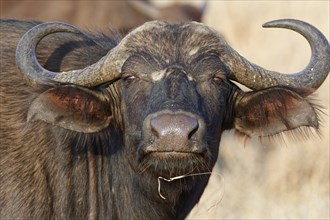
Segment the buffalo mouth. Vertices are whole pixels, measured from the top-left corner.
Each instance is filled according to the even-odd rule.
[[[186,151],[164,150],[156,150],[154,146],[150,144],[150,146],[140,148],[138,158],[140,170],[141,173],[147,171],[152,173],[156,175],[168,178],[181,175],[194,173],[207,172],[211,171],[210,157],[206,147],[193,147],[194,151]]]
[[[156,151],[152,152],[149,152],[150,157],[153,157],[161,159],[174,158],[179,158],[183,159],[184,158],[193,156],[193,155],[197,153],[189,152],[171,151]],[[202,154],[201,155],[202,157]]]
[[[207,151],[207,147],[200,143],[201,144],[191,144],[179,145],[179,146],[174,143],[170,144],[171,143],[171,139],[170,139],[165,142],[166,144],[165,146],[163,140],[159,145],[159,142],[157,141],[150,145],[142,147],[140,152],[142,156],[150,154],[151,155],[157,157],[157,156],[162,157],[185,157],[191,155],[198,155],[203,156]]]

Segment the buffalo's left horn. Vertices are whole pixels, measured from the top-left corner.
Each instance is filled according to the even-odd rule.
[[[224,49],[228,49],[223,58],[224,63],[229,64],[228,67],[231,71],[231,79],[240,83],[254,90],[272,87],[273,86],[286,86],[297,90],[298,91],[303,91],[302,95],[307,96],[319,88],[326,78],[330,70],[330,47],[329,43],[323,34],[313,26],[307,23],[298,20],[290,19],[283,19],[269,22],[264,24],[263,27],[273,27],[290,29],[299,33],[305,37],[310,44],[312,53],[309,63],[305,69],[300,72],[292,74],[282,74],[278,72],[267,70],[250,62],[240,55],[230,47]]]
[[[108,54],[95,63],[83,69],[61,72],[54,72],[44,69],[39,63],[36,56],[36,45],[46,36],[53,33],[62,32],[73,33],[82,36],[85,35],[75,27],[64,23],[54,22],[40,24],[30,29],[21,39],[18,44],[16,51],[16,61],[17,65],[20,70],[32,84],[40,83],[45,84],[64,83],[73,84],[90,87],[114,80],[115,78],[119,77],[120,71],[117,67],[115,62],[107,62],[113,57],[118,55],[116,48],[112,49]]]

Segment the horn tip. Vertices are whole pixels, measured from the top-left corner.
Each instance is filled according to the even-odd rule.
[[[274,20],[267,22],[262,25],[262,27],[267,28],[277,27],[282,28],[287,28],[291,29],[291,27],[300,26],[311,26],[311,25],[303,21],[295,19],[290,19],[286,18],[288,19],[282,19]]]
[[[283,19],[280,20],[275,20],[267,22],[262,25],[263,28],[267,28],[279,26],[277,25],[283,22]]]

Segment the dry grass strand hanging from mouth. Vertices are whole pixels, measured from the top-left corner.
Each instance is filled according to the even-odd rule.
[[[204,172],[202,173],[186,174],[169,178],[167,178],[160,176],[157,178],[158,184],[158,194],[162,199],[166,200],[166,198],[162,195],[161,190],[161,180],[168,182],[172,182],[172,181],[189,177],[194,176],[209,175],[214,174],[221,177],[222,182],[224,183],[224,178],[220,173],[208,172]],[[224,190],[221,194],[220,198],[216,205],[221,202],[222,199],[224,194]],[[214,206],[210,207],[210,208],[214,207]]]

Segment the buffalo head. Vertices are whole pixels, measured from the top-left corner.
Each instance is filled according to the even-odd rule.
[[[56,32],[68,32],[80,38],[87,38],[84,34],[74,27],[61,23],[44,23],[35,27],[25,34],[17,47],[17,65],[33,87],[40,84],[51,87],[32,102],[28,114],[28,121],[40,120],[73,131],[87,133],[102,133],[112,124],[119,128],[123,135],[124,143],[123,150],[132,169],[148,178],[161,176],[168,177],[190,173],[210,171],[216,162],[221,133],[227,129],[233,129],[244,135],[262,137],[272,135],[304,126],[318,128],[319,123],[315,108],[305,97],[315,91],[327,77],[330,69],[330,49],[328,41],[317,29],[306,23],[295,20],[278,20],[264,24],[265,27],[277,27],[291,29],[303,35],[311,45],[312,57],[307,67],[301,72],[287,75],[267,70],[248,61],[231,48],[214,30],[202,24],[194,22],[180,25],[158,21],[148,22],[131,32],[115,47],[96,63],[83,69],[60,72],[54,72],[44,69],[36,59],[35,49],[42,38]],[[243,92],[232,81],[239,82],[253,91]],[[192,181],[179,190],[188,190],[198,183]],[[166,195],[174,200],[176,196]],[[207,179],[201,184],[206,185]]]

